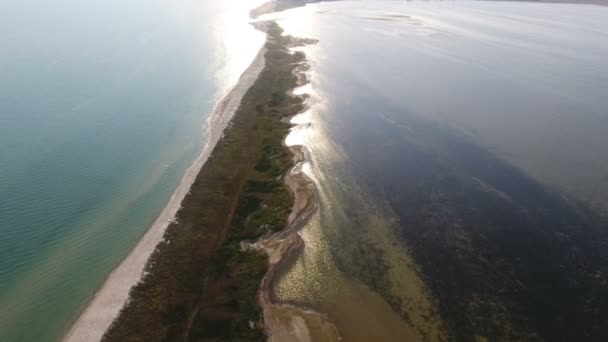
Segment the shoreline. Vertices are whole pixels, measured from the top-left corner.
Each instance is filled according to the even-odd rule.
[[[64,337],[61,341],[72,342],[99,341],[117,317],[121,310],[130,299],[130,290],[142,280],[145,274],[145,267],[156,248],[163,239],[166,230],[175,218],[198,175],[209,158],[215,147],[220,140],[239,106],[243,97],[265,67],[265,47],[262,47],[250,65],[244,72],[235,86],[217,103],[208,120],[210,129],[209,139],[204,145],[202,151],[187,170],[164,208],[124,260],[111,272]]]
[[[294,166],[294,162],[303,158],[302,148],[287,148],[285,140],[293,126],[285,120],[305,111],[305,95],[296,95],[292,92],[301,84],[303,78],[296,73],[307,70],[305,54],[290,49],[311,41],[283,35],[283,31],[275,21],[254,22],[256,28],[266,33],[266,43],[264,49],[265,66],[243,97],[230,123],[194,182],[181,207],[148,261],[141,281],[131,289],[129,300],[102,337],[102,341],[211,340],[260,340],[273,336],[273,331],[268,329],[268,306],[259,301],[260,288],[264,278],[269,279],[276,263],[283,259],[280,254],[271,261],[266,253],[255,245],[266,237],[289,236],[291,241],[297,241],[299,235],[290,234],[302,213],[311,208],[312,201],[303,201],[299,191],[290,191],[296,183],[304,185],[310,195],[310,183],[294,182],[292,176],[298,174],[302,164]],[[305,342],[315,326],[325,326],[338,339],[334,328],[322,314],[290,307],[290,323],[296,320],[303,333]],[[283,305],[271,305],[272,310],[284,311],[287,307]],[[291,250],[297,245],[286,245]]]
[[[287,228],[272,235],[261,239],[254,244],[258,248],[264,250],[269,260],[269,267],[260,284],[258,295],[258,301],[263,311],[266,334],[268,342],[295,341],[299,342],[322,341],[338,341],[342,339],[338,330],[325,313],[288,303],[272,301],[272,286],[275,274],[295,254],[304,248],[305,242],[298,233],[318,207],[317,193],[315,184],[302,170],[303,165],[308,162],[306,147],[301,145],[287,146],[284,139],[283,145],[289,148],[293,156],[293,166],[285,176],[285,183],[289,188],[294,197],[294,203],[288,218]],[[304,105],[300,112],[285,119],[291,126],[290,132],[285,138],[286,140],[292,130],[300,125],[292,123],[292,119],[296,116],[307,111],[310,107],[305,102],[308,94],[294,94],[295,90],[310,83],[308,72],[309,67],[304,56],[304,61],[295,67],[292,73],[297,78],[297,86],[287,92],[288,96],[301,99]],[[290,47],[294,48],[317,43],[310,40],[290,36]]]
[[[130,293],[152,270],[148,269],[149,263],[156,267],[152,260],[155,250],[160,245],[174,241],[165,236],[167,229],[177,221],[177,216],[201,172],[216,147],[230,128],[233,117],[240,109],[242,99],[267,66],[265,56],[268,51],[265,44],[250,65],[243,73],[232,89],[218,97],[208,121],[209,138],[198,155],[187,169],[165,207],[127,255],[106,278],[62,340],[69,341],[83,341],[100,340],[120,315],[122,308],[127,306],[132,299]],[[341,340],[338,329],[325,313],[294,304],[273,300],[273,281],[281,267],[285,267],[288,260],[304,248],[305,242],[298,232],[318,209],[317,190],[313,181],[301,170],[309,160],[306,147],[301,145],[288,146],[283,139],[283,146],[291,152],[292,164],[281,180],[293,196],[293,202],[285,225],[280,231],[268,232],[262,237],[254,241],[242,240],[242,253],[247,253],[250,246],[265,253],[269,260],[255,296],[263,312],[263,327],[268,341],[326,341]],[[306,57],[293,68],[292,73],[297,79],[297,88],[292,88],[286,92],[286,96],[302,102],[302,107],[299,112],[283,119],[292,128],[299,126],[290,122],[293,117],[307,110],[306,95],[295,95],[294,90],[309,83],[306,71]],[[196,319],[202,316],[200,306],[207,290],[207,279],[215,277],[212,270],[205,274],[205,279],[200,296],[193,303],[197,308],[191,312],[183,339],[188,341],[191,330],[196,334]],[[608,5],[608,0],[596,0],[601,3],[553,0],[513,0],[519,2],[558,3]],[[239,207],[236,203],[227,217],[227,229],[231,230],[230,222],[236,215]],[[288,49],[299,44],[309,44],[289,35]],[[216,244],[221,245],[228,234],[224,232]],[[251,328],[262,323],[250,321]],[[267,43],[273,38],[265,31],[267,35]],[[257,213],[253,212],[247,217],[246,221]],[[236,162],[237,167],[247,167],[240,164]],[[243,196],[244,189],[236,197]]]
[[[161,273],[159,263],[166,263],[160,259],[174,259],[177,247],[167,247],[174,239],[175,229],[182,224],[183,213],[192,207],[192,197],[198,197],[200,178],[214,177],[219,164],[226,162],[217,161],[216,153],[225,154],[226,145],[234,145],[233,137],[239,129],[231,127],[249,119],[239,118],[247,114],[249,98],[258,96],[248,93],[260,93],[255,88],[266,87],[265,91],[274,91],[273,98],[282,85],[256,85],[264,73],[288,72],[294,78],[293,85],[288,86],[283,97],[276,106],[283,109],[283,116],[274,125],[286,130],[279,143],[289,154],[290,166],[282,174],[283,182],[291,195],[293,204],[285,214],[285,224],[277,231],[269,231],[250,245],[267,257],[267,266],[256,282],[256,294],[250,299],[257,301],[264,319],[263,328],[269,341],[282,341],[286,338],[299,341],[311,341],[311,335],[317,335],[314,340],[327,341],[340,340],[337,328],[328,318],[326,314],[284,303],[273,303],[271,299],[271,283],[276,270],[294,253],[303,247],[304,242],[297,232],[317,207],[315,185],[301,170],[302,164],[307,161],[304,146],[286,146],[285,140],[295,126],[289,122],[294,116],[307,110],[306,95],[295,95],[294,90],[309,83],[307,73],[308,67],[304,54],[290,49],[317,42],[283,35],[282,30],[275,22],[258,21],[251,24],[266,35],[266,43],[232,89],[216,104],[208,121],[209,137],[200,154],[186,171],[179,184],[165,207],[128,255],[109,275],[62,340],[70,342],[111,340],[120,340],[129,335],[129,322],[142,323],[135,311],[144,315],[143,321],[152,320],[154,310],[141,309],[142,302],[154,302],[154,298],[147,298],[145,291],[152,281],[156,287],[164,285],[153,280]],[[213,264],[202,269],[203,283],[202,293],[186,301],[189,307],[186,322],[179,334],[186,339],[199,332],[196,325],[205,324],[204,318],[206,307],[204,300],[207,292],[222,291],[225,281],[214,274],[218,267]],[[212,243],[205,243],[207,251],[201,262],[212,262],[230,240],[231,221],[238,220],[242,198],[249,190],[245,188],[233,194],[235,202],[229,212],[223,213],[228,218],[227,227],[213,229],[217,235]],[[277,49],[288,53],[287,61],[279,59],[272,67],[268,67],[267,55]],[[255,256],[245,256],[248,264],[260,259]],[[246,244],[241,243],[242,254],[248,254]],[[246,222],[257,213],[258,209],[247,216]],[[257,278],[254,274],[248,275],[250,281]],[[192,254],[189,259],[196,260],[198,254]],[[251,176],[241,175],[241,179],[251,179]],[[256,324],[248,323],[255,332]],[[287,209],[279,206],[278,212]],[[279,201],[282,195],[277,193]]]

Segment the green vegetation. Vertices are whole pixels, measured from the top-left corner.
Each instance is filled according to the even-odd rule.
[[[250,248],[242,242],[252,242],[267,234],[284,228],[294,200],[282,178],[292,165],[292,154],[282,143],[290,127],[280,119],[295,114],[303,108],[303,98],[287,95],[287,91],[297,86],[297,79],[293,72],[304,60],[303,54],[290,54],[287,49],[290,44],[290,38],[282,36],[282,31],[274,22],[266,25],[268,36],[266,58],[266,66],[252,87],[246,92],[230,126],[198,176],[176,217],[176,221],[167,228],[164,241],[160,243],[149,261],[142,282],[132,289],[130,301],[104,336],[104,341],[230,341],[261,340],[265,339],[260,308],[257,303],[258,286],[267,268],[267,256],[261,251]]]

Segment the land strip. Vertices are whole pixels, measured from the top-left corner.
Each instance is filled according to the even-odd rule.
[[[292,152],[282,143],[291,126],[283,119],[304,110],[304,98],[290,95],[289,91],[297,86],[298,79],[294,72],[304,60],[303,54],[289,52],[291,39],[282,35],[282,30],[274,23],[260,23],[268,35],[265,55],[266,65],[253,85],[245,94],[233,120],[194,182],[178,213],[148,263],[142,281],[131,290],[130,299],[103,338],[104,341],[131,341],[222,340],[257,341],[266,339],[261,309],[257,301],[259,285],[268,268],[268,259],[266,253],[250,244],[265,236],[269,236],[285,228],[294,202],[294,196],[284,181],[284,176],[293,165]]]

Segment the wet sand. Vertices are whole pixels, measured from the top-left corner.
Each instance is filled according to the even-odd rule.
[[[302,225],[316,208],[316,198],[314,184],[301,170],[302,165],[306,162],[304,147],[300,146],[289,147],[294,155],[295,166],[286,177],[286,182],[295,196],[294,206],[289,218],[289,225],[286,230],[259,241],[256,245],[267,253],[269,257],[269,269],[262,281],[258,297],[264,313],[264,322],[269,341],[297,341],[301,342],[314,341],[336,341],[341,339],[335,325],[330,322],[327,316],[318,312],[287,304],[275,303],[271,300],[273,278],[278,268],[284,264],[291,255],[298,252],[303,246],[303,241],[298,232]]]

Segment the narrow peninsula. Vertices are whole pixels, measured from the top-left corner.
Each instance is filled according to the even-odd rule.
[[[282,35],[282,30],[275,22],[263,22],[256,25],[268,34],[265,46],[265,66],[258,78],[245,94],[232,121],[193,184],[173,222],[166,230],[164,238],[149,260],[141,282],[132,289],[129,300],[104,336],[102,341],[188,341],[192,340],[239,341],[258,341],[266,339],[266,330],[258,295],[262,280],[269,269],[268,253],[254,243],[285,229],[294,218],[290,216],[297,195],[285,181],[285,176],[297,160],[283,141],[291,126],[286,119],[305,110],[305,97],[292,95],[291,90],[298,86],[297,70],[304,65],[304,53],[289,51],[293,45],[304,43]]]

